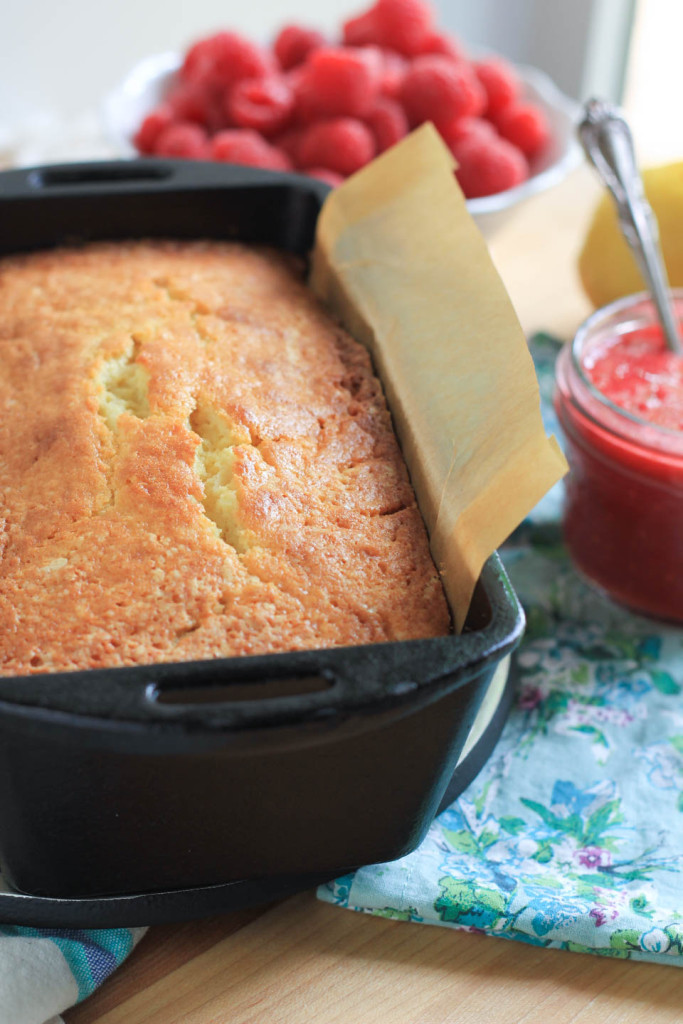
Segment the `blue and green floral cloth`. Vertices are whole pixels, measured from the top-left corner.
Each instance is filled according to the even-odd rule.
[[[419,849],[399,861],[367,867],[318,889],[321,900],[379,916],[477,931],[535,945],[683,966],[683,631],[627,612],[593,590],[576,574],[561,541],[561,484],[542,501],[501,554],[526,612],[529,626],[516,658],[517,696],[504,732],[489,762],[463,795],[437,818]],[[546,428],[559,435],[550,400],[557,343],[541,335],[532,344],[540,380]]]

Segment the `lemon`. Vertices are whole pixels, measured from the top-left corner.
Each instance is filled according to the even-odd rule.
[[[620,297],[644,290],[645,285],[631,253],[621,233],[612,196],[605,193],[596,209],[579,258],[579,273],[586,293],[596,307],[605,305]],[[660,240],[671,287],[683,287],[683,161],[644,170],[642,175],[646,194],[659,224]]]

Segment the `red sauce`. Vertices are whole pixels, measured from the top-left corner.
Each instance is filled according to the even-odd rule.
[[[601,393],[622,409],[652,423],[671,429],[683,431],[683,358],[667,349],[660,327],[652,325],[609,340],[596,346],[582,362],[589,378]]]
[[[556,406],[567,440],[567,453],[571,469],[568,479],[564,526],[569,551],[581,572],[617,600],[638,611],[675,621],[683,621],[683,358],[666,350],[659,327],[645,324],[629,331],[629,317],[624,309],[622,323],[597,324],[592,338],[588,332],[573,358],[568,346],[558,360]],[[588,381],[601,393],[594,394]]]

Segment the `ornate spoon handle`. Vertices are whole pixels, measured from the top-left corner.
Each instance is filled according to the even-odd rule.
[[[679,355],[683,354],[679,325],[670,296],[667,275],[660,248],[657,221],[645,196],[642,181],[636,165],[632,136],[628,124],[616,107],[598,100],[590,100],[585,106],[584,118],[578,126],[579,137],[586,153],[615,199],[620,225],[626,240],[633,253],[654,301],[668,347]]]

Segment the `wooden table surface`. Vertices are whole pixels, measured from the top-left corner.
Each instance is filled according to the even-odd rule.
[[[305,1024],[534,1024],[660,1024],[683,1021],[683,970],[544,949],[473,934],[369,917],[319,903],[311,891],[267,907],[223,915],[212,920],[152,928],[127,962],[93,997],[64,1015],[65,1024]],[[575,276],[576,253],[598,189],[589,171],[582,167],[558,188],[527,203],[491,240],[492,253],[526,330],[546,329],[568,338],[589,309]]]

